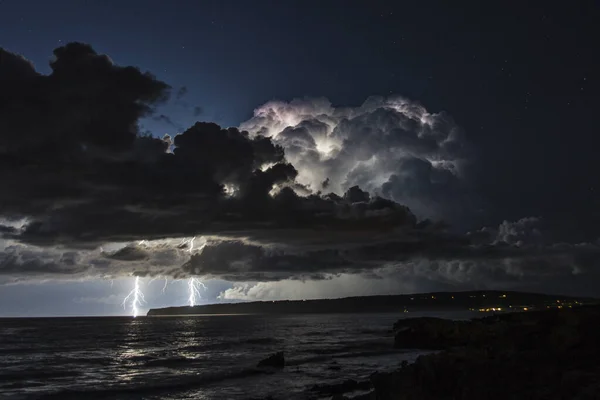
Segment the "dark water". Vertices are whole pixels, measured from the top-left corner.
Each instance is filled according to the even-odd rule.
[[[0,398],[113,399],[261,399],[270,395],[277,399],[308,399],[319,397],[309,389],[316,383],[336,383],[348,378],[365,379],[373,372],[393,369],[403,360],[413,361],[418,352],[393,350],[390,327],[399,318],[421,314],[362,314],[273,316],[259,315],[218,316],[84,318],[0,319]],[[285,351],[287,365],[285,370],[268,373],[255,368],[257,361],[279,350]],[[444,315],[451,318],[463,318],[467,315]]]

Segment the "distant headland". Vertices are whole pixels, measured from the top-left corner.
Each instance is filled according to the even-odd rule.
[[[192,307],[186,306],[150,309],[147,316],[248,314],[294,314],[337,313],[371,313],[404,312],[436,310],[468,310],[486,312],[524,311],[554,308],[566,308],[581,304],[598,303],[598,299],[508,291],[468,291],[464,292],[441,292],[399,295],[390,295],[351,297],[332,299],[267,301],[232,303],[222,303],[196,306]]]

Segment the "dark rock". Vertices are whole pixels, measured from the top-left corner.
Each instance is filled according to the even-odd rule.
[[[321,395],[333,395],[342,394],[358,390],[367,390],[371,388],[371,382],[369,381],[358,382],[357,380],[349,379],[337,384],[333,384],[317,385],[313,386],[311,390],[317,392]]]
[[[505,314],[468,321],[440,321],[430,318],[399,321],[396,325],[398,345],[440,349],[447,349],[442,352],[421,356],[413,363],[393,372],[372,374],[371,378],[376,400],[412,400],[457,399],[461,400],[498,399],[531,399],[535,400],[582,399],[600,398],[600,337],[597,333],[600,329],[600,305],[568,309],[558,309],[536,312]]]
[[[285,360],[283,351],[274,354],[265,359],[261,360],[258,364],[258,367],[263,367],[284,368],[285,366]]]
[[[370,392],[352,397],[352,400],[377,400],[376,395],[377,394],[373,391]]]
[[[438,318],[423,317],[400,320],[394,324],[395,339],[394,342],[396,348],[413,348],[433,350],[440,350],[458,346],[462,346],[476,342],[483,342],[488,340],[492,336],[501,334],[501,324],[492,325],[488,324],[484,321],[473,322],[469,321],[455,321]]]
[[[349,398],[341,394],[337,394],[335,395],[330,399],[333,400],[349,400]]]

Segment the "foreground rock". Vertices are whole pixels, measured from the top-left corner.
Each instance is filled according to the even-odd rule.
[[[396,348],[410,348],[440,350],[458,346],[484,345],[490,341],[505,334],[510,323],[516,323],[525,313],[515,313],[499,315],[467,321],[456,321],[438,318],[423,317],[400,320],[394,324],[395,339],[394,343]]]
[[[343,394],[355,391],[359,391],[369,390],[372,386],[371,382],[367,381],[361,382],[351,379],[349,379],[337,384],[333,384],[315,385],[311,390],[323,396],[326,395],[333,395],[339,398],[343,398]]]
[[[277,352],[269,357],[260,361],[258,364],[258,368],[259,367],[285,368],[285,362],[284,353],[282,352]]]
[[[394,326],[395,338],[394,343],[396,348],[440,349],[444,349],[453,346],[466,344],[469,336],[466,324],[439,318],[433,318],[423,317],[421,318],[407,319],[398,321]]]
[[[431,399],[453,399],[468,400],[491,399],[600,399],[600,306],[587,306],[578,308],[498,315],[469,321],[444,321],[428,318],[399,321],[395,326],[396,334],[395,347],[438,349],[448,349],[443,352],[419,357],[416,362],[391,373],[373,375],[371,379],[375,390],[373,398],[378,400]]]

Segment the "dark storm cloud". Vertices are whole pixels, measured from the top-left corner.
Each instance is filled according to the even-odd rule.
[[[351,260],[342,251],[331,249],[311,251],[293,254],[289,254],[284,251],[276,249],[269,249],[256,245],[248,245],[238,241],[226,241],[207,247],[200,253],[192,256],[188,262],[183,265],[182,269],[190,275],[211,276],[217,276],[230,281],[275,281],[292,278],[311,279],[326,279],[327,274],[352,273],[358,273],[373,267],[369,265],[369,261]]]
[[[0,81],[3,85],[8,83],[9,80],[13,80],[17,82],[34,78],[38,75],[32,63],[20,55],[9,52],[2,48],[0,48]]]
[[[124,261],[137,261],[146,260],[150,258],[150,253],[144,249],[137,246],[130,245],[111,253],[105,254],[105,257],[110,259]]]
[[[15,60],[19,57],[2,52],[0,91],[0,176],[7,190],[3,190],[0,199],[3,214],[14,216],[47,215],[48,211],[87,201],[86,196],[94,182],[94,176],[105,175],[105,168],[126,160],[137,140],[137,123],[139,118],[151,113],[153,105],[165,99],[168,92],[168,86],[133,67],[118,67],[106,56],[96,54],[92,48],[83,44],[73,43],[54,51],[55,58],[51,63],[52,73],[47,76],[32,73],[29,63],[17,63],[21,68],[15,68]]]
[[[70,206],[54,212],[46,219],[30,223],[20,234],[12,237],[34,244],[48,245],[61,243],[72,245],[74,241],[92,245],[109,241],[125,241],[201,235],[214,235],[224,237],[241,238],[265,244],[274,243],[299,247],[307,247],[323,245],[336,246],[369,241],[384,236],[394,236],[397,228],[412,229],[417,221],[407,208],[377,197],[368,203],[350,203],[342,198],[323,198],[315,195],[300,197],[287,187],[272,197],[268,193],[274,183],[286,182],[292,169],[288,164],[277,164],[280,168],[272,167],[265,171],[254,172],[245,184],[240,184],[238,197],[225,198],[220,186],[214,185],[212,194],[206,190],[199,195],[193,192],[186,198],[184,193],[173,193],[181,196],[177,205],[172,202],[132,205],[122,209],[129,199],[125,193],[115,199]],[[146,199],[151,193],[139,193]],[[142,190],[139,186],[130,190]],[[222,172],[232,173],[228,168]]]
[[[548,278],[598,276],[597,266],[600,261],[600,243],[585,243],[575,244],[561,243],[541,244],[537,232],[532,235],[525,234],[516,242],[513,237],[507,241],[506,231],[518,231],[525,225],[530,225],[532,233],[537,231],[532,225],[533,217],[511,223],[505,221],[497,228],[487,230],[487,240],[475,244],[470,235],[466,236],[440,232],[436,230],[414,231],[401,237],[388,236],[372,243],[355,243],[345,248],[326,248],[299,252],[295,247],[286,249],[265,247],[236,241],[229,241],[213,244],[194,256],[183,266],[183,270],[192,275],[223,277],[232,281],[276,281],[288,279],[328,279],[331,275],[350,274],[381,277],[402,275],[432,279],[471,282],[512,281],[516,282],[544,277]]]
[[[151,116],[155,106],[168,98],[169,86],[136,68],[118,66],[86,45],[75,43],[56,49],[50,75],[39,75],[23,57],[0,50],[0,177],[6,190],[0,190],[0,274],[25,277],[137,275],[183,277],[202,274],[237,281],[279,281],[289,279],[329,279],[335,275],[356,274],[373,277],[414,275],[424,280],[516,281],[539,277],[594,276],[599,252],[597,243],[556,244],[545,238],[537,218],[528,218],[463,235],[418,216],[457,216],[474,209],[470,195],[463,195],[468,184],[467,162],[474,157],[461,132],[446,114],[429,114],[421,105],[399,98],[372,98],[358,108],[336,109],[323,99],[271,104],[260,109],[246,125],[251,132],[200,121],[176,136],[166,135],[161,139],[139,134],[138,119]],[[417,208],[418,217],[401,201]],[[169,122],[166,115],[154,117]]]
[[[0,235],[4,233],[5,234],[16,234],[18,231],[15,227],[0,225]]]
[[[87,266],[82,266],[82,259],[78,253],[74,251],[48,251],[30,248],[26,246],[18,244],[14,244],[9,246],[3,246],[0,256],[0,270],[2,275],[12,275],[20,277],[28,277],[32,278],[41,277],[49,275],[56,275],[64,277],[77,275],[83,273],[87,270]]]
[[[166,98],[168,86],[134,67],[116,67],[107,56],[99,55],[88,45],[72,43],[54,50],[54,59],[50,64],[53,73],[47,76],[35,74],[28,63],[14,61],[20,57],[2,52],[2,79],[0,83],[0,151],[4,159],[11,157],[16,161],[39,160],[39,163],[60,160],[65,162],[83,156],[90,156],[85,151],[97,156],[115,155],[130,148],[136,139],[138,118],[150,114],[152,105]]]
[[[362,235],[415,225],[416,219],[406,207],[378,198],[368,203],[369,197],[357,188],[351,188],[351,197],[309,195],[300,197],[294,190],[308,194],[309,190],[296,183],[297,170],[285,160],[283,149],[268,138],[231,128],[223,129],[214,123],[198,123],[173,138],[158,139],[140,136],[137,127],[138,119],[150,114],[155,104],[167,99],[169,86],[132,67],[115,66],[107,56],[97,54],[88,44],[72,43],[55,50],[51,75],[38,75],[21,57],[4,52],[2,68],[11,79],[3,80],[0,95],[0,149],[1,177],[5,185],[11,189],[0,194],[3,215],[27,218],[29,223],[17,232],[3,232],[6,238],[41,245],[95,246],[104,242],[138,240],[206,234],[232,236],[257,237],[268,243],[271,230],[310,231],[318,227],[323,237],[327,231],[358,232]]]

